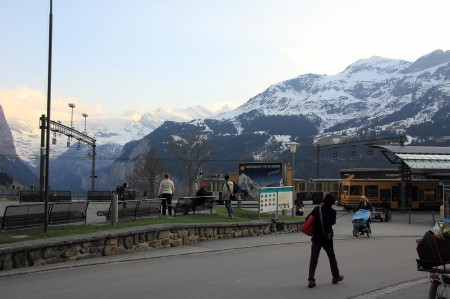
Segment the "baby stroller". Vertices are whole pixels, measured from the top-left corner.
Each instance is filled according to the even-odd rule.
[[[356,212],[353,216],[352,220],[353,228],[353,234],[356,238],[357,236],[367,234],[367,237],[370,237],[371,233],[371,230],[369,222],[370,222],[370,218],[371,212],[367,210],[361,209]]]

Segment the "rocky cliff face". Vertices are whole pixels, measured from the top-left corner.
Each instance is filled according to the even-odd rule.
[[[2,107],[0,104],[0,155],[6,156],[11,158],[17,156],[16,153],[13,137],[10,129],[6,120],[4,112]],[[1,170],[1,166],[0,164],[0,168]]]
[[[10,129],[7,123],[3,109],[0,104],[0,172],[4,172],[12,177],[14,181],[27,186],[32,185],[30,184],[38,185],[38,179],[26,165],[18,156],[15,149],[13,137]]]

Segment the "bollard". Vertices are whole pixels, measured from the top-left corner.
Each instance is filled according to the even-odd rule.
[[[277,213],[272,213],[272,217],[271,221],[272,221],[271,227],[271,231],[273,232],[277,232],[276,224],[278,220],[278,218],[276,214]]]
[[[411,224],[411,209],[409,209],[409,224]]]
[[[117,194],[113,194],[111,200],[111,212],[110,217],[111,221],[111,225],[114,226],[114,224],[118,222],[118,196]]]

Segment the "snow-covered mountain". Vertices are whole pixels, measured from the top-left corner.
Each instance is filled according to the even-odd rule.
[[[111,174],[118,179],[127,177],[132,169],[126,167],[130,162],[144,156],[146,150],[153,148],[163,157],[172,173],[184,174],[184,170],[172,160],[167,146],[175,139],[188,138],[190,134],[201,134],[211,147],[212,161],[202,170],[206,173],[224,173],[235,171],[239,162],[264,161],[290,161],[287,142],[294,141],[300,144],[299,157],[295,172],[299,177],[308,179],[316,175],[316,144],[332,144],[355,140],[366,140],[407,135],[411,144],[448,146],[450,142],[450,51],[437,50],[413,62],[377,57],[359,60],[346,68],[343,72],[332,76],[308,74],[275,84],[234,110],[211,117],[183,123],[167,122],[141,140],[129,145],[126,151],[113,163]],[[341,145],[332,150],[342,149],[342,153],[336,159],[328,158],[323,177],[336,177],[342,168],[357,167],[392,167],[382,155],[368,157],[365,149],[346,149]],[[347,158],[350,151],[355,153],[350,162]],[[333,153],[328,153],[331,158]]]
[[[414,62],[378,57],[358,60],[339,74],[329,76],[325,75],[308,74],[274,84],[239,107],[216,115],[201,107],[180,110],[174,109],[161,109],[148,113],[127,112],[119,119],[108,119],[98,123],[90,120],[87,133],[97,139],[100,146],[105,145],[104,160],[109,160],[112,165],[110,170],[104,170],[102,174],[109,181],[103,180],[108,188],[126,178],[132,170],[132,164],[150,148],[155,148],[165,161],[171,161],[167,147],[175,137],[190,132],[202,133],[212,146],[212,155],[217,159],[209,165],[209,171],[218,172],[232,171],[239,161],[288,160],[289,156],[286,145],[288,141],[300,142],[303,162],[296,164],[296,173],[303,173],[307,179],[313,176],[315,148],[314,143],[335,143],[356,138],[375,138],[379,136],[398,136],[400,132],[411,137],[409,142],[448,142],[450,117],[450,51],[437,50],[418,59]],[[37,161],[29,153],[38,153],[40,137],[37,122],[9,123],[19,156],[35,165]],[[69,154],[75,155],[74,144],[64,157],[59,154],[67,150],[66,141],[63,137],[52,149],[52,157],[60,157],[61,163],[55,163],[58,169],[63,169]],[[348,165],[338,165],[333,161],[328,169],[334,173],[338,167],[348,167]],[[181,171],[175,162],[167,168]],[[83,178],[88,177],[89,173],[78,173]]]
[[[2,106],[0,104],[0,172],[10,174],[14,173],[14,180],[21,183],[25,185],[29,185],[35,182],[36,177],[31,171],[27,165],[21,159],[17,157],[16,149],[14,143],[13,137],[10,129],[7,123]]]
[[[426,121],[448,103],[448,97],[450,93],[450,75],[449,71],[450,51],[437,50],[420,58],[415,62],[375,57],[359,60],[349,66],[342,72],[333,76],[310,74],[304,75],[272,85],[268,89],[254,97],[235,110],[218,115],[215,119],[232,119],[239,115],[253,110],[264,115],[296,115],[300,114],[320,121],[319,131],[324,131],[337,125],[347,129],[360,126],[362,120],[365,125],[368,118],[368,126],[377,124],[388,116],[409,104],[419,101],[426,94],[432,90],[436,90],[436,96],[430,104],[424,103],[422,109],[404,118],[393,121],[384,121],[381,129],[391,127],[406,127]]]
[[[193,106],[185,109],[169,108],[160,108],[155,111],[147,112],[143,113],[139,111],[131,110],[127,111],[119,118],[114,118],[98,120],[88,120],[87,134],[97,140],[97,145],[108,148],[109,157],[114,156],[120,151],[123,145],[132,140],[139,140],[151,132],[166,120],[177,121],[189,121],[193,119],[212,117],[217,113],[200,106]],[[41,133],[38,120],[20,119],[22,120],[14,120],[8,123],[12,133],[18,156],[25,161],[34,167],[39,166],[39,159],[40,137]],[[62,135],[53,132],[51,138],[56,138],[56,144],[51,144],[51,155],[52,159],[57,158],[68,150],[67,146],[68,138]],[[75,129],[79,131],[84,131],[84,123],[76,124]],[[76,140],[71,140],[69,145],[75,149],[79,147]],[[218,112],[229,111],[232,107],[225,106]]]

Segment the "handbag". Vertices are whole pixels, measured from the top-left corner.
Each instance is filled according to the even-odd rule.
[[[225,183],[227,186],[227,188],[230,194],[230,200],[235,201],[237,200],[237,193],[231,192],[229,185],[226,183]],[[232,181],[233,185],[233,191],[234,191],[236,184],[233,182]]]
[[[301,228],[301,231],[308,236],[312,236],[314,234],[315,224],[315,217],[311,214],[309,214],[306,218]]]

